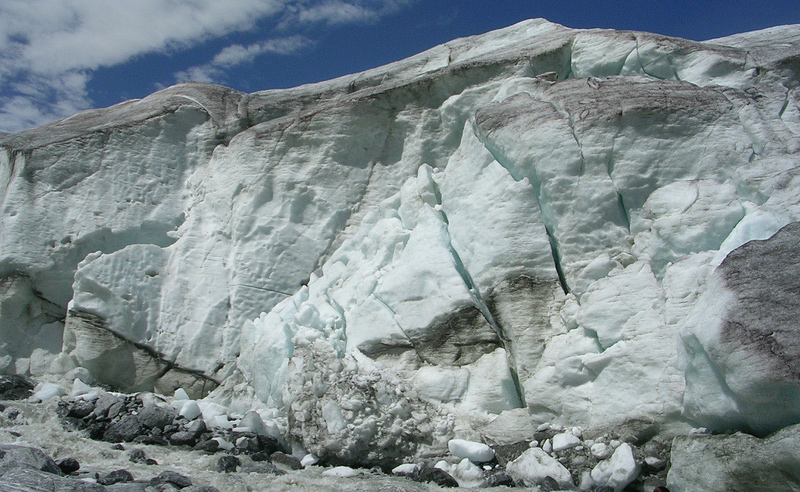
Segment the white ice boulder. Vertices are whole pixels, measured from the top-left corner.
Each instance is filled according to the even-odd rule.
[[[591,477],[597,485],[612,487],[615,492],[619,492],[636,479],[640,471],[640,466],[636,461],[633,455],[633,451],[630,445],[626,443],[622,443],[607,460],[602,461],[595,466],[591,472]]]
[[[490,461],[494,458],[495,452],[486,444],[460,439],[453,439],[448,442],[448,448],[453,455],[459,458],[469,459],[472,463],[482,463]]]
[[[485,480],[483,470],[474,464],[473,462],[466,458],[465,458],[457,464],[453,470],[452,475],[459,483],[460,486],[466,488],[476,488],[485,484]]]
[[[32,396],[30,397],[32,401],[39,401],[43,402],[55,398],[66,395],[67,393],[64,387],[55,383],[38,383]]]
[[[391,470],[392,474],[404,476],[413,474],[416,468],[416,465],[412,463],[406,463],[397,466]]]
[[[506,470],[509,475],[516,480],[522,480],[528,486],[533,486],[542,483],[546,477],[552,477],[561,487],[570,488],[574,486],[570,472],[557,460],[548,454],[541,448],[535,447],[528,449],[524,452],[515,460],[507,464]]]
[[[70,393],[71,397],[76,397],[81,395],[86,394],[92,391],[92,388],[81,380],[76,378],[73,383],[73,387]]]
[[[225,406],[221,405],[210,399],[203,400],[197,400],[196,402],[202,413],[203,419],[212,424],[217,416],[223,416],[227,419],[228,410]]]
[[[359,472],[351,467],[345,466],[338,466],[333,468],[323,471],[321,475],[329,477],[346,478],[358,476]]]
[[[564,450],[573,448],[581,445],[581,439],[569,432],[565,432],[554,435],[552,439],[552,451],[557,452]]]
[[[304,468],[315,465],[319,460],[314,454],[310,453],[307,453],[301,460],[301,465]]]
[[[184,417],[190,421],[195,419],[201,416],[202,412],[197,402],[193,400],[189,400],[184,402],[179,411],[179,415]]]
[[[239,427],[245,427],[251,430],[250,431],[263,436],[267,435],[267,430],[263,421],[258,413],[254,411],[248,411],[242,418],[239,422]]]
[[[604,459],[609,457],[613,451],[607,444],[603,443],[595,443],[590,447],[590,451],[593,456],[600,459]]]
[[[217,442],[219,446],[219,448],[226,451],[234,448],[234,445],[232,443],[225,439],[220,437],[216,437],[211,439],[212,440]]]
[[[187,392],[182,388],[178,388],[175,392],[173,398],[176,400],[189,400],[190,398]]]

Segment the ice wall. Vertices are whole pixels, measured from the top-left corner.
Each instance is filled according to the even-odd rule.
[[[221,384],[214,397],[240,410],[267,406],[285,414],[293,437],[311,451],[343,460],[378,445],[407,453],[442,444],[408,429],[504,441],[546,422],[580,426],[591,433],[624,428],[642,436],[711,422],[735,429],[747,424],[750,411],[735,404],[764,396],[739,394],[722,409],[700,406],[706,390],[719,393],[719,358],[707,363],[691,357],[719,345],[696,311],[734,312],[736,298],[716,299],[724,257],[752,239],[765,239],[800,217],[797,177],[800,124],[798,87],[800,28],[788,26],[701,43],[643,33],[568,29],[540,19],[479,36],[456,40],[400,62],[320,84],[248,94],[202,84],[181,84],[141,100],[80,114],[28,132],[0,136],[0,368],[7,373],[65,372],[82,365],[102,381],[124,389],[188,389],[200,395]],[[796,423],[795,413],[778,409],[770,428]],[[793,395],[800,382],[793,371],[782,382]],[[749,347],[745,342],[739,356],[729,364],[746,364]],[[747,381],[740,392],[755,391],[759,381]]]

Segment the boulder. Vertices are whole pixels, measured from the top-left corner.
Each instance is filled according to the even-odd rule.
[[[0,444],[0,464],[4,467],[24,467],[33,469],[60,476],[64,474],[53,459],[37,448],[8,444]]]
[[[108,425],[103,434],[102,439],[109,442],[131,442],[143,433],[143,429],[136,415],[127,414],[118,420]]]
[[[31,381],[24,377],[19,375],[0,375],[0,400],[18,400],[25,399],[31,396],[35,387],[35,386]]]
[[[667,485],[672,491],[713,492],[748,492],[764,490],[775,492],[788,492],[800,489],[800,425],[794,425],[781,430],[765,439],[742,433],[726,435],[715,435],[699,434],[677,437],[673,440],[671,467],[667,477]]]
[[[548,476],[557,482],[561,487],[570,488],[574,486],[570,472],[557,460],[549,455],[542,448],[534,447],[529,449],[513,461],[507,464],[506,470],[509,475],[516,480],[522,481],[528,487],[542,484]]]
[[[43,491],[74,492],[103,492],[107,489],[100,484],[87,482],[68,477],[63,477],[27,467],[16,467],[6,468],[0,465],[0,492]]]

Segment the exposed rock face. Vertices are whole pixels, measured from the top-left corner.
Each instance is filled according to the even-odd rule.
[[[0,140],[0,370],[9,373],[61,372],[84,366],[99,380],[126,390],[186,388],[199,397],[221,382],[213,397],[242,413],[255,407],[275,409],[295,426],[288,432],[309,448],[345,463],[359,453],[393,447],[414,454],[442,444],[410,429],[428,423],[444,438],[451,433],[509,435],[504,429],[533,429],[546,422],[582,427],[589,436],[614,428],[642,439],[695,426],[768,432],[797,421],[795,347],[790,320],[797,314],[792,242],[800,232],[793,225],[768,242],[751,244],[800,219],[800,91],[800,28],[788,26],[701,43],[642,33],[574,30],[536,19],[481,36],[457,40],[392,65],[314,85],[248,94],[198,83],[175,86],[144,99],[82,114]],[[397,391],[359,400],[356,383],[374,380]],[[744,374],[749,361],[763,363],[763,371]],[[304,373],[319,358],[320,375]],[[332,405],[316,405],[323,394]]]

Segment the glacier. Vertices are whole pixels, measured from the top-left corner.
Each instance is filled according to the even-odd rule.
[[[452,41],[400,62],[322,83],[250,94],[208,84],[184,83],[135,101],[83,113],[0,139],[0,373],[40,376],[85,374],[120,391],[186,392],[186,396],[242,414],[255,410],[297,448],[334,463],[382,466],[444,450],[453,437],[504,446],[530,437],[544,424],[580,428],[586,437],[614,432],[638,440],[687,434],[697,426],[721,433],[743,431],[761,438],[800,422],[797,326],[800,121],[800,27],[784,26],[699,43],[640,32],[570,29],[538,18],[486,34]]]

